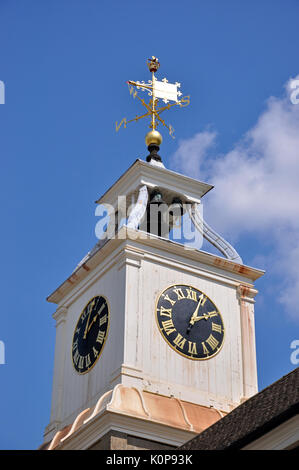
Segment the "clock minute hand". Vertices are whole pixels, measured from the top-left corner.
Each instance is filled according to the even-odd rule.
[[[89,321],[91,313],[93,309],[94,303],[94,301],[90,304],[88,318],[86,324],[83,336],[83,339],[86,339],[86,337],[88,329]]]
[[[106,305],[106,303],[103,303],[99,310],[93,318],[88,328],[87,333],[88,333],[91,328],[92,325],[95,321],[98,315],[100,315],[102,311]]]
[[[201,300],[200,300],[197,305],[196,309],[192,315],[190,320],[189,323],[189,324],[193,326],[197,318],[200,318],[197,315],[201,302]]]
[[[202,294],[198,302],[198,304],[190,319],[188,328],[187,329],[187,333],[189,333],[192,327],[197,319],[198,318],[199,318],[197,314],[200,306],[201,306],[202,302],[204,298]]]
[[[99,299],[96,300],[98,301],[93,300],[91,304],[88,307],[89,314],[88,317],[85,328],[83,336],[83,339],[86,339],[86,336],[89,330],[88,325],[89,327],[89,322],[91,314],[93,311],[95,307],[97,307]]]

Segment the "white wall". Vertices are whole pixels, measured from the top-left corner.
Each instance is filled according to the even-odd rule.
[[[150,391],[168,395],[173,395],[192,402],[210,405],[226,410],[238,403],[243,395],[242,374],[242,361],[240,315],[240,308],[235,287],[211,278],[207,278],[199,268],[196,274],[186,273],[180,266],[174,267],[173,262],[165,265],[165,259],[159,265],[158,258],[154,261],[142,259],[140,267],[127,266],[128,278],[133,284],[128,283],[128,302],[126,307],[127,325],[136,325],[126,333],[126,340],[125,363],[141,369],[143,380],[135,383]],[[173,284],[184,284],[191,285],[207,294],[218,307],[223,318],[225,329],[225,337],[223,346],[220,352],[212,358],[202,361],[197,361],[186,358],[175,352],[166,342],[159,331],[155,317],[155,306],[157,298],[163,290]],[[134,284],[134,295],[130,292]]]

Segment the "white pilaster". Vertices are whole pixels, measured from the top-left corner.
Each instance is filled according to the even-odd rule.
[[[55,347],[54,370],[55,371],[53,379],[52,396],[52,403],[50,423],[46,429],[45,436],[49,433],[49,437],[57,430],[61,422],[61,416],[62,398],[64,386],[64,370],[65,348],[66,340],[65,336],[66,334],[65,327],[68,310],[66,307],[62,306],[57,308],[56,312],[52,315],[56,323],[56,343]]]
[[[246,399],[257,393],[258,389],[257,384],[256,346],[255,339],[254,307],[255,300],[254,299],[258,291],[245,285],[240,284],[237,289],[240,306],[241,326],[242,350],[243,385],[243,399]]]

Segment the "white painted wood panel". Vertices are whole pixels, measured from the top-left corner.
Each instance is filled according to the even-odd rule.
[[[240,315],[240,304],[236,289],[242,281],[250,288],[253,283],[244,275],[226,271],[223,266],[206,265],[201,261],[190,258],[190,253],[182,248],[166,252],[162,240],[160,250],[156,239],[150,247],[148,240],[145,244],[140,240],[123,240],[112,252],[107,251],[98,264],[70,290],[66,288],[65,293],[58,307],[66,307],[65,323],[57,326],[57,338],[51,422],[58,422],[62,426],[71,422],[77,414],[86,408],[94,405],[99,397],[119,383],[129,386],[137,386],[149,391],[165,395],[172,395],[188,401],[229,411],[243,399],[242,341]],[[175,284],[188,284],[206,293],[220,310],[225,326],[225,340],[221,351],[211,359],[203,361],[193,361],[178,354],[166,343],[159,331],[155,317],[155,307],[158,296],[165,288]],[[72,367],[71,348],[74,330],[81,312],[90,299],[96,295],[104,295],[108,300],[110,307],[110,327],[107,340],[100,358],[90,372],[81,376]],[[252,391],[256,385],[248,383]],[[250,311],[253,319],[253,303]]]
[[[136,270],[135,277],[138,273],[139,279],[135,278],[136,285],[142,285],[141,298],[141,306],[137,296],[131,296],[126,308],[126,315],[133,318],[127,321],[128,325],[137,323],[141,325],[136,336],[137,345],[142,341],[142,370],[146,389],[158,393],[178,396],[196,402],[221,407],[226,410],[239,403],[242,397],[242,362],[240,316],[240,307],[235,287],[206,276],[198,269],[198,275],[189,274],[182,270],[179,265],[175,270],[172,257],[171,263],[168,267],[164,260],[163,264],[144,259],[140,268]],[[217,306],[222,314],[225,326],[225,340],[222,350],[214,357],[205,361],[194,361],[183,357],[170,348],[161,335],[158,329],[155,318],[155,306],[157,298],[164,289],[173,284],[184,284],[191,285],[204,292],[210,297]],[[140,367],[139,359],[134,365]],[[131,336],[131,343],[135,338]]]
[[[56,347],[58,351],[64,350],[64,356],[60,357],[60,361],[56,366],[53,380],[57,382],[55,376],[59,376],[61,367],[64,361],[63,393],[61,399],[61,415],[55,418],[63,423],[68,422],[79,412],[83,409],[93,405],[101,395],[111,388],[111,373],[119,368],[123,362],[124,342],[124,309],[125,287],[125,267],[119,270],[116,264],[98,279],[94,279],[91,285],[85,288],[84,292],[79,296],[74,292],[74,303],[71,295],[68,301],[68,311],[65,326],[65,336],[57,335],[58,343]],[[108,299],[110,310],[110,322],[108,336],[101,355],[93,368],[87,374],[79,375],[73,367],[71,353],[73,334],[79,317],[83,309],[93,296],[102,295]],[[53,404],[58,400],[58,388],[53,386]],[[64,348],[61,347],[64,342]]]

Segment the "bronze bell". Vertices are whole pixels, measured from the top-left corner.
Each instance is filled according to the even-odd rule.
[[[169,229],[169,219],[168,208],[167,204],[163,201],[163,196],[160,190],[154,190],[150,196],[150,200],[147,207],[147,232],[163,237],[168,237]]]
[[[180,227],[181,222],[181,218],[183,214],[184,210],[183,209],[183,205],[181,199],[177,197],[174,197],[172,201],[171,205],[169,209],[169,219],[170,231],[174,226],[176,227]]]

